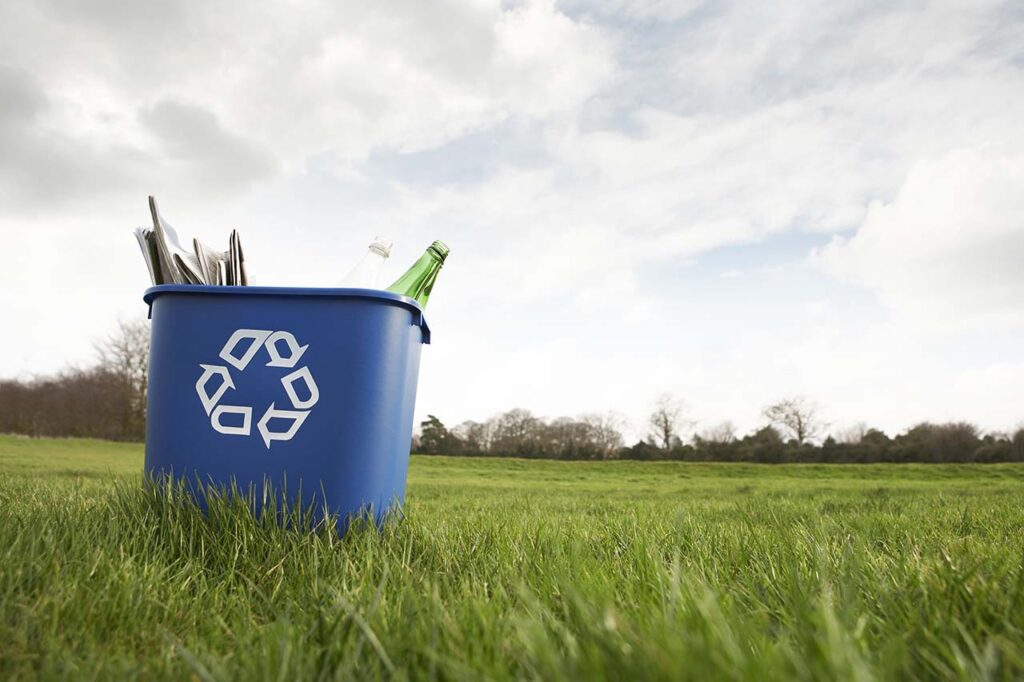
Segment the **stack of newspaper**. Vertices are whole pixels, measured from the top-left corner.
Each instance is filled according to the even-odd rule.
[[[149,196],[149,203],[154,228],[137,228],[134,233],[139,244],[154,284],[179,284],[245,286],[248,282],[244,258],[237,230],[232,230],[229,240],[229,249],[224,252],[216,251],[193,238],[191,251],[183,247],[176,232],[160,214],[154,196]]]

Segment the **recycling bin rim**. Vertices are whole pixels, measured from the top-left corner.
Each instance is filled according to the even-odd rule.
[[[263,286],[221,286],[172,284],[149,287],[144,293],[143,300],[149,307],[149,316],[152,317],[152,304],[159,295],[174,294],[264,297],[332,298],[378,300],[408,308],[414,315],[414,324],[422,329],[422,343],[429,344],[431,335],[425,315],[417,301],[409,297],[384,290],[353,288],[285,287]]]

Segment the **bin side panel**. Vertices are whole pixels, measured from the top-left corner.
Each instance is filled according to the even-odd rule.
[[[157,297],[153,302],[146,464],[149,475],[172,475],[217,486],[261,489],[266,481],[286,494],[291,503],[312,504],[343,517],[372,507],[379,520],[390,505],[404,496],[422,333],[408,308],[371,299],[213,296],[178,293]]]

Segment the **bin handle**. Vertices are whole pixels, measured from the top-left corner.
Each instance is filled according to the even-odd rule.
[[[431,343],[431,332],[426,320],[425,314],[421,311],[416,311],[413,320],[413,326],[419,326],[421,330],[422,343],[428,345]]]

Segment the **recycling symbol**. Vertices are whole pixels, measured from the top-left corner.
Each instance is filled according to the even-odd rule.
[[[199,363],[202,372],[195,386],[200,400],[214,430],[219,433],[231,436],[251,436],[253,407],[246,405],[220,404],[228,392],[236,389],[229,366],[240,372],[245,372],[262,347],[268,358],[265,367],[291,369],[295,367],[309,346],[300,346],[294,335],[287,331],[238,329],[229,338],[218,355],[227,365]],[[257,423],[257,428],[268,450],[273,441],[288,441],[294,437],[319,399],[318,387],[308,367],[302,366],[281,377],[280,381],[292,409],[278,409],[276,401],[271,403]],[[270,427],[271,420],[289,420],[290,424],[285,431],[273,431]],[[210,389],[211,381],[216,375],[221,378],[212,393]],[[295,385],[300,382],[306,386],[301,398]],[[235,415],[230,424],[225,424],[222,420],[227,415]]]

